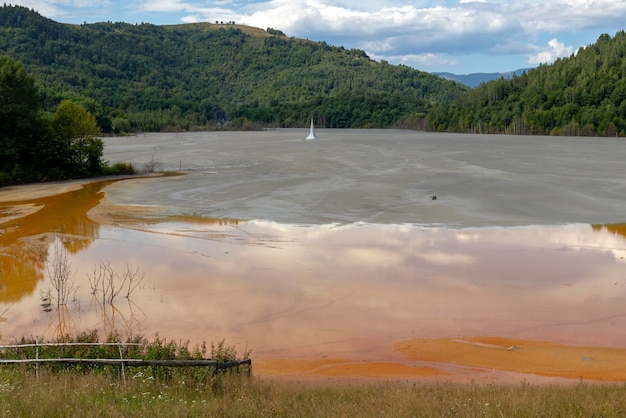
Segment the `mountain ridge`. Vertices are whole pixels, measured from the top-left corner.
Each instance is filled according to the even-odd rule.
[[[434,72],[433,74],[437,75],[445,79],[457,82],[472,88],[478,87],[480,84],[499,79],[501,78],[508,79],[514,76],[520,76],[525,72],[529,71],[533,68],[523,68],[516,70],[498,73],[489,73],[481,72],[465,74],[456,74],[448,72]]]

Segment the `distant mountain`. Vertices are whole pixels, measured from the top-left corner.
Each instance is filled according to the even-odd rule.
[[[483,83],[502,78],[507,79],[511,78],[515,75],[519,76],[531,69],[527,68],[501,73],[474,73],[465,75],[461,75],[445,72],[432,73],[446,79],[474,88]]]

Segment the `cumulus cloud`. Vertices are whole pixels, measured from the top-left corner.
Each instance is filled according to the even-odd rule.
[[[97,0],[93,1],[87,0],[17,0],[19,1],[4,3],[18,5],[32,9],[45,16],[52,18],[59,18],[76,14],[69,11],[68,7],[77,9],[78,10],[89,8],[91,9],[105,7],[110,4],[109,0]]]
[[[459,60],[452,58],[469,54],[508,55],[525,53],[529,63],[552,62],[556,58],[570,55],[574,50],[555,39],[546,46],[534,45],[541,33],[606,27],[607,22],[622,22],[626,17],[626,0],[559,0],[548,2],[537,0],[516,1],[472,0],[429,2],[391,2],[378,3],[365,0],[361,2],[349,1],[331,3],[326,0],[274,0],[257,5],[240,18],[247,24],[264,28],[271,27],[282,30],[287,34],[365,50],[370,56],[413,65],[439,61],[448,65]]]
[[[455,52],[480,49],[502,36],[509,36],[523,29],[515,19],[485,10],[474,10],[470,8],[458,7],[451,8],[440,6],[420,8],[410,5],[390,7],[383,7],[374,11],[364,11],[326,4],[320,1],[309,0],[289,1],[277,0],[266,4],[270,7],[258,10],[242,18],[246,24],[262,27],[271,26],[296,35],[317,39],[326,39],[332,37],[344,43],[355,40],[360,44],[355,46],[368,50],[372,53],[379,53],[386,50],[391,54],[398,53],[431,53],[445,51]]]
[[[216,1],[210,2],[209,8],[203,4],[207,2],[198,3],[188,2],[180,0],[161,0],[147,1],[137,4],[133,7],[138,13],[143,12],[161,12],[182,13],[180,20],[184,23],[193,23],[205,21],[213,22],[214,21],[238,21],[241,15],[241,12],[233,8],[229,1]]]
[[[436,68],[444,66],[455,66],[460,63],[458,60],[447,56],[431,53],[426,53],[424,54],[410,54],[395,56],[382,56],[384,55],[369,54],[370,58],[380,61],[381,60],[386,60],[390,62],[406,65],[414,68],[427,69]]]
[[[178,0],[155,0],[142,3],[138,4],[138,9],[150,12],[167,12],[186,11],[193,10],[197,9],[197,6]]]
[[[559,58],[570,56],[574,52],[574,48],[571,46],[567,46],[563,43],[559,42],[556,37],[548,42],[548,46],[544,48],[539,52],[528,59],[528,63],[533,65],[544,64],[549,64]]]
[[[513,13],[518,14],[521,21],[523,21],[528,31],[547,31],[551,32],[566,31],[578,31],[586,29],[602,28],[616,24],[622,27],[626,12],[626,1],[622,0],[559,0],[547,2],[533,1],[527,2],[512,2],[509,9]]]

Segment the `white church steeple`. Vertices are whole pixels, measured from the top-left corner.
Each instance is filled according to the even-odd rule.
[[[306,139],[307,140],[315,140],[319,139],[315,132],[313,120],[313,118],[311,118],[311,121],[310,132]]]

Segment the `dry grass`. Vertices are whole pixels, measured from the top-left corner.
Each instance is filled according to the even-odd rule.
[[[171,379],[165,382],[140,373],[128,376],[125,384],[115,372],[108,374],[86,374],[41,372],[39,379],[32,373],[16,368],[0,369],[0,410],[2,416],[36,417],[91,416],[119,417],[127,416],[176,417],[201,416],[250,417],[357,417],[376,416],[380,417],[441,416],[472,417],[481,416],[508,417],[546,416],[567,417],[614,417],[626,415],[626,394],[624,385],[601,385],[579,384],[568,386],[538,386],[522,383],[513,386],[501,385],[420,384],[391,382],[376,384],[355,384],[265,381],[241,376],[226,376],[211,382],[188,382]]]

